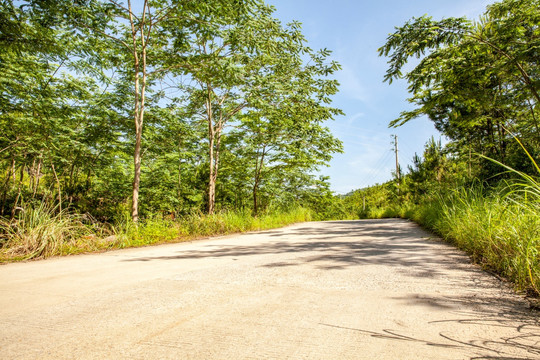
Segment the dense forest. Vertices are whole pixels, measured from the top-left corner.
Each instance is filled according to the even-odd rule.
[[[329,50],[314,51],[308,47],[297,23],[284,25],[272,17],[273,10],[261,1],[167,1],[121,2],[120,1],[2,1],[0,126],[1,216],[14,218],[18,210],[44,201],[107,223],[129,214],[133,220],[156,215],[175,217],[191,213],[246,209],[258,214],[270,207],[278,209],[308,200],[324,181],[312,175],[318,166],[326,164],[334,153],[341,151],[341,144],[322,123],[342,112],[330,106],[330,96],[337,91],[337,82],[330,77],[340,65],[328,60]]]
[[[389,60],[384,82],[407,81],[412,107],[389,124],[397,127],[425,115],[447,139],[446,145],[432,138],[407,169],[396,169],[394,180],[339,196],[332,194],[328,178],[315,175],[343,146],[324,124],[343,113],[330,103],[339,86],[333,75],[341,68],[326,49],[312,50],[296,22],[284,25],[273,17],[274,9],[260,0],[158,1],[119,2],[114,0],[0,1],[0,261],[178,240],[182,238],[278,226],[295,221],[392,217],[409,217],[468,251],[476,261],[514,281],[520,289],[540,294],[540,167],[540,0],[504,0],[490,5],[480,19],[416,17],[396,28],[378,52]]]

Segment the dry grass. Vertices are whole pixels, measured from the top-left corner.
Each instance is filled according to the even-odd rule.
[[[202,237],[244,232],[280,227],[293,223],[311,220],[310,212],[302,208],[297,208],[285,213],[271,213],[255,218],[248,211],[240,212],[230,212],[212,215],[194,214],[174,221],[157,218],[144,219],[136,225],[128,219],[113,226],[106,224],[85,224],[82,217],[44,204],[33,207],[28,205],[13,219],[0,218],[0,262],[7,262],[23,260],[45,258],[53,256],[74,254],[112,249],[143,246],[162,243],[187,241]]]

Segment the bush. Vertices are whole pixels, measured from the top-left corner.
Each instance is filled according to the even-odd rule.
[[[8,258],[13,259],[28,259],[52,256],[61,254],[71,247],[78,247],[77,243],[82,239],[86,238],[85,245],[89,250],[97,248],[94,242],[96,229],[91,226],[84,224],[82,216],[71,214],[66,211],[61,211],[56,207],[42,203],[38,205],[24,205],[20,207],[16,217],[12,219],[0,218],[0,237],[2,241],[2,248],[0,252],[0,259]]]
[[[84,224],[82,216],[60,211],[56,208],[42,204],[35,207],[28,207],[20,212],[18,217],[12,220],[0,218],[0,261],[11,261],[38,258],[100,250],[142,246],[161,243],[186,241],[202,237],[274,228],[311,220],[311,214],[309,210],[300,207],[284,212],[268,213],[254,218],[249,210],[235,212],[231,211],[212,215],[199,214],[195,213],[175,220],[153,217],[143,219],[137,224],[133,223],[128,216],[110,228],[104,224],[94,225]]]

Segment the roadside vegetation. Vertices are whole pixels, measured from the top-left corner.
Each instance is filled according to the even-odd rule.
[[[271,212],[254,216],[249,212],[230,212],[211,214],[194,214],[185,216],[180,219],[146,218],[135,225],[129,217],[113,225],[105,223],[91,223],[84,217],[44,206],[26,209],[20,216],[10,222],[4,219],[0,220],[3,245],[0,249],[0,262],[45,258],[47,257],[108,250],[194,240],[203,237],[276,228],[299,222],[311,221],[310,211],[299,207],[283,212]]]
[[[512,281],[518,289],[536,296],[540,295],[540,145],[540,69],[538,61],[540,53],[540,2],[536,0],[504,0],[490,5],[480,20],[472,21],[465,18],[449,18],[437,21],[427,16],[412,19],[392,33],[380,50],[380,55],[390,58],[385,81],[407,80],[413,110],[404,111],[390,126],[399,126],[420,116],[427,116],[449,141],[445,146],[433,139],[426,144],[424,153],[415,157],[411,166],[390,182],[354,192],[344,200],[349,210],[362,218],[401,217],[412,219],[468,252],[474,260],[484,267]],[[421,58],[411,71],[401,73],[410,57]]]
[[[333,75],[340,67],[326,49],[314,50],[308,46],[299,23],[283,24],[273,17],[274,9],[260,0],[162,1],[63,0],[53,1],[0,1],[0,34],[0,41],[0,260],[9,261],[190,239],[197,237],[282,226],[294,222],[326,218],[326,204],[333,202],[327,178],[312,175],[343,147],[324,124],[343,112],[331,106],[331,97],[339,87]]]
[[[446,138],[446,146],[432,138],[408,169],[397,169],[394,180],[337,197],[330,192],[329,179],[312,175],[343,147],[324,124],[342,113],[330,103],[339,86],[332,76],[340,67],[326,50],[310,50],[297,22],[284,25],[272,17],[273,9],[261,1],[214,0],[202,2],[144,1],[141,9],[105,0],[39,2],[41,1],[0,1],[0,32],[13,35],[0,38],[0,230],[0,262],[11,261],[195,239],[200,237],[271,228],[301,221],[393,217],[410,218],[468,252],[481,266],[511,280],[519,290],[540,296],[540,66],[540,0],[504,0],[490,5],[479,21],[451,17],[438,21],[426,16],[412,19],[392,33],[379,51],[390,60],[385,82],[406,80],[413,109],[405,111],[389,125],[398,126],[426,115]],[[410,57],[419,57],[417,65],[405,73]]]
[[[512,177],[509,173],[499,175],[508,178],[493,184],[479,182],[477,178],[471,179],[460,179],[460,184],[453,184],[424,181],[423,186],[432,186],[432,192],[412,195],[414,186],[411,179],[418,174],[413,171],[403,177],[400,187],[400,195],[390,189],[397,187],[397,181],[355,191],[344,200],[351,212],[355,210],[360,218],[375,218],[398,217],[410,219],[467,252],[473,260],[484,268],[513,282],[518,290],[523,291],[532,296],[540,296],[540,188],[536,179],[524,174],[522,179]],[[367,205],[366,209],[361,208],[364,198]]]

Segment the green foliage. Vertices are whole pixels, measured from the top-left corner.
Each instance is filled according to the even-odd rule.
[[[357,191],[350,196],[350,202],[363,218],[401,217],[411,219],[456,245],[471,255],[474,260],[485,268],[504,276],[513,282],[519,290],[527,291],[531,295],[540,295],[540,183],[537,177],[522,173],[504,166],[519,177],[501,183],[496,187],[476,181],[452,186],[456,179],[445,178],[439,183],[434,175],[431,179],[425,179],[411,188],[406,185],[410,179],[420,177],[416,172],[425,170],[424,164],[418,167],[405,176],[404,183],[399,196],[389,183]],[[428,190],[418,194],[415,187],[424,185]],[[362,203],[358,200],[365,196],[367,205],[362,211]],[[428,152],[432,147],[427,145]]]
[[[214,212],[218,178],[231,175],[229,170],[239,167],[248,174],[241,181],[250,183],[253,208],[255,214],[263,210],[267,204],[267,184],[272,182],[282,172],[303,174],[314,170],[331,159],[331,154],[341,151],[341,143],[321,124],[342,112],[329,106],[331,96],[337,92],[337,82],[327,78],[340,68],[336,62],[326,60],[331,53],[325,49],[314,53],[306,44],[298,24],[293,23],[284,27],[276,20],[271,17],[271,9],[261,6],[256,16],[244,17],[232,24],[218,24],[213,26],[210,32],[195,33],[192,54],[186,59],[189,63],[188,69],[181,69],[182,74],[188,73],[193,80],[190,86],[180,85],[187,92],[188,112],[191,123],[195,126],[203,123],[207,129],[208,159],[208,188],[207,192],[208,212]],[[235,159],[225,153],[234,150]],[[237,185],[240,179],[230,179]]]
[[[190,214],[177,219],[156,217],[144,219],[137,224],[133,223],[127,211],[123,220],[119,220],[114,226],[106,226],[96,223],[92,224],[93,219],[69,213],[42,204],[35,207],[28,206],[20,210],[20,215],[11,221],[4,219],[0,219],[0,262],[14,261],[101,250],[107,250],[193,240],[198,238],[250,231],[270,229],[311,220],[311,211],[305,208],[296,207],[284,212],[276,211],[255,217],[248,211],[231,211],[209,215],[201,214]]]
[[[144,5],[105,0],[71,1],[0,1],[0,242],[2,259],[31,258],[172,241],[233,232],[269,228],[312,218],[336,218],[344,215],[340,206],[336,206],[326,180],[315,179],[313,173],[343,147],[323,123],[342,113],[331,105],[330,97],[338,91],[338,83],[331,78],[340,65],[329,59],[330,50],[310,50],[297,22],[284,25],[272,17],[274,9],[258,0],[144,1]],[[217,213],[210,216],[200,215],[205,211]]]
[[[519,289],[540,295],[540,221],[538,203],[539,199],[509,198],[505,190],[501,192],[493,192],[486,196],[481,189],[469,189],[461,188],[455,192],[430,203],[421,205],[411,213],[406,214],[411,218],[425,225],[472,255],[473,259],[485,267],[508,278],[516,284]]]
[[[514,281],[517,287],[536,295],[540,295],[540,195],[538,157],[540,153],[540,134],[538,122],[540,100],[538,82],[540,71],[538,59],[540,44],[540,2],[536,0],[505,0],[489,5],[484,15],[476,23],[463,18],[451,18],[435,21],[429,17],[414,18],[389,36],[379,53],[390,58],[385,80],[390,83],[395,79],[403,78],[409,83],[410,101],[416,107],[403,113],[389,125],[398,126],[425,114],[450,141],[444,148],[432,139],[426,146],[423,156],[415,156],[413,164],[397,189],[384,193],[393,183],[381,185],[372,190],[388,200],[380,202],[376,212],[364,211],[361,215],[377,217],[385,213],[411,218],[459,246],[485,267],[501,274]],[[410,72],[401,73],[405,65],[412,56],[422,58]],[[366,196],[366,190],[357,192]]]
[[[389,182],[384,184],[379,184],[366,188],[354,191],[344,197],[343,201],[347,212],[348,213],[357,218],[363,219],[370,218],[379,218],[396,217],[395,209],[399,208],[397,193],[393,182]]]
[[[540,44],[540,18],[538,10],[540,4],[539,0],[505,0],[489,6],[484,16],[475,22],[462,18],[451,18],[435,21],[427,16],[413,19],[388,37],[386,44],[379,50],[379,54],[391,57],[385,80],[390,82],[394,79],[403,78],[407,80],[411,97],[409,101],[417,107],[404,113],[390,124],[396,127],[424,114],[432,120],[437,128],[453,141],[456,151],[464,155],[468,151],[487,155],[520,170],[531,170],[521,159],[519,147],[512,140],[508,129],[519,136],[533,154],[538,154],[540,147],[540,133],[538,123],[538,106],[540,99],[538,88],[538,51]],[[402,70],[408,59],[413,56],[421,57],[420,62],[408,73],[402,75]],[[487,162],[482,164],[481,176],[486,178],[496,174],[497,169]]]
[[[309,207],[313,213],[313,220],[321,221],[322,220],[331,220],[354,219],[356,217],[347,211],[343,198],[337,196],[332,193],[330,189],[330,184],[328,183],[329,177],[321,176],[307,189],[302,198],[301,203]]]
[[[330,106],[330,96],[337,92],[337,82],[330,78],[340,65],[328,59],[329,50],[313,51],[307,45],[298,23],[283,25],[271,16],[274,9],[259,1],[217,0],[198,2],[151,1],[130,14],[129,6],[106,0],[45,2],[29,1],[1,1],[2,30],[0,63],[0,216],[13,218],[17,207],[28,201],[54,203],[60,208],[91,216],[101,222],[115,223],[123,219],[137,192],[140,202],[135,206],[143,219],[165,216],[181,216],[206,210],[214,195],[216,211],[250,211],[255,214],[295,207],[298,201],[288,205],[290,198],[301,199],[314,181],[311,174],[330,160],[333,153],[341,151],[341,144],[322,123],[342,112]],[[320,194],[310,190],[310,199],[329,197],[325,189]]]

